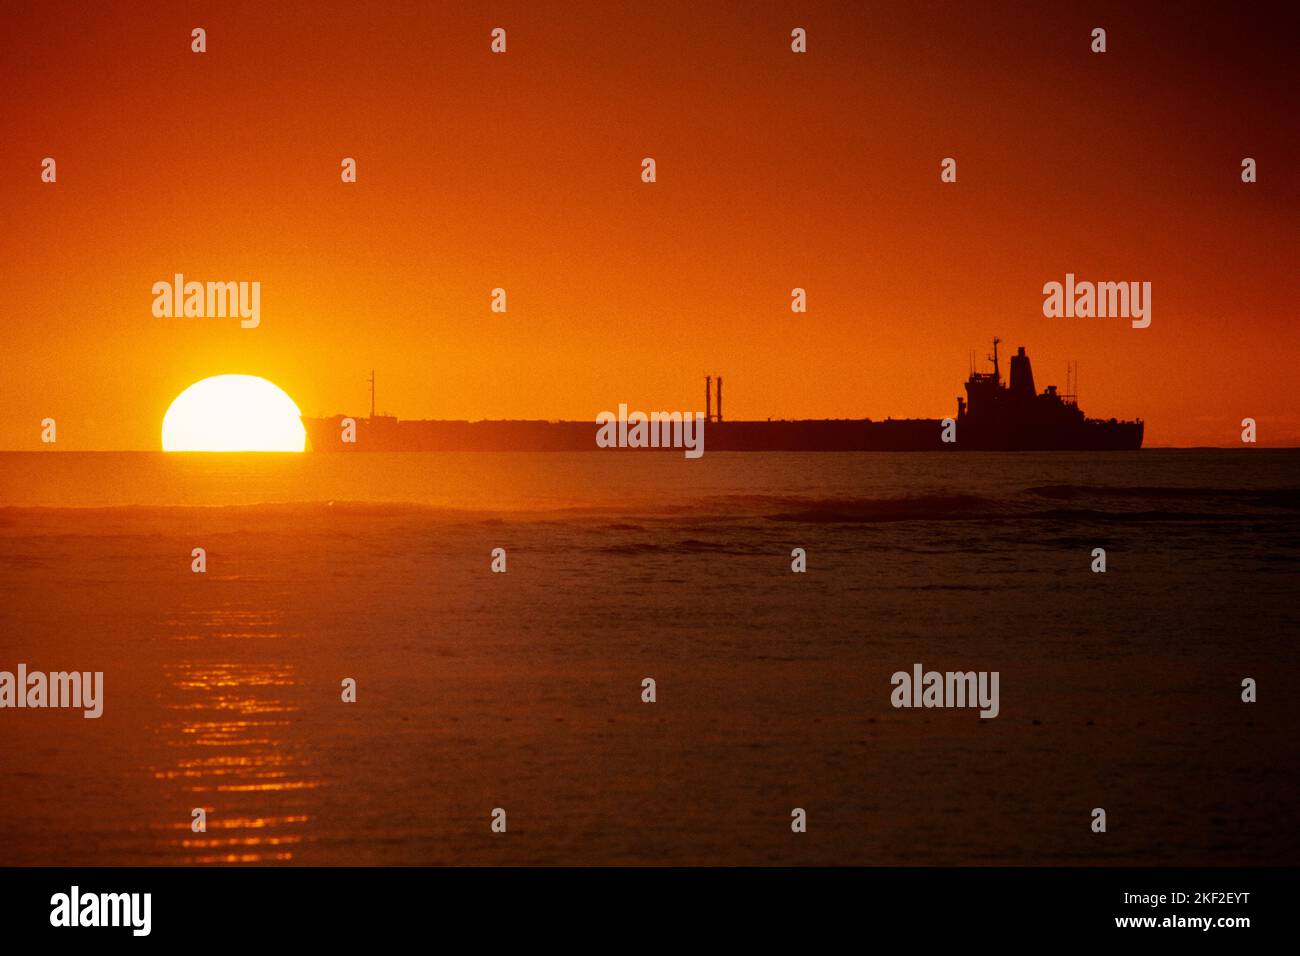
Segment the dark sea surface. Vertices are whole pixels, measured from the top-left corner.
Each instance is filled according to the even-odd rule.
[[[0,669],[104,671],[105,714],[96,721],[70,710],[0,709],[0,865],[279,862],[310,864],[1241,864],[1300,863],[1294,799],[1300,772],[1300,451],[1244,449],[1040,454],[668,454],[372,454],[326,455],[0,454]],[[974,709],[894,709],[890,676],[919,662],[927,669],[1000,672],[1000,715],[982,720]],[[807,810],[808,833],[791,833],[791,809]],[[806,549],[808,573],[791,573],[791,549]],[[1258,703],[1241,702],[1242,679],[1258,681]],[[507,573],[490,572],[492,549],[507,550]],[[207,573],[191,573],[193,548],[207,549]],[[357,680],[357,703],[340,701],[341,680]],[[191,832],[194,807],[207,808],[207,832]],[[507,810],[507,833],[488,827],[496,807]],[[657,702],[641,702],[644,677],[657,681]],[[1107,810],[1107,833],[1089,828],[1096,807]],[[1107,573],[1090,571],[1096,547],[1106,549]]]

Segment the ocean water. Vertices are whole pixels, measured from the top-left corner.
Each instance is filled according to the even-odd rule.
[[[1300,708],[1296,597],[1300,559],[1300,451],[1156,450],[1113,454],[707,454],[696,462],[671,454],[391,454],[322,455],[0,454],[0,669],[104,671],[104,716],[94,721],[68,710],[0,709],[0,865],[251,864],[1297,864],[1300,854],[1293,809]],[[918,662],[928,669],[1000,672],[1000,715],[984,720],[972,709],[894,709],[889,676]],[[808,573],[791,573],[791,549],[806,549]],[[807,833],[791,833],[791,809],[807,810]],[[207,549],[207,573],[190,572],[194,547]],[[492,549],[507,550],[507,573],[490,572]],[[1258,703],[1240,701],[1245,677],[1258,681]],[[1107,550],[1107,573],[1089,571],[1095,547]],[[493,808],[507,811],[507,833],[490,832]],[[356,679],[357,702],[341,702],[340,682]],[[1107,833],[1089,829],[1095,807],[1107,811]],[[656,703],[641,702],[643,678],[657,681]],[[207,832],[190,829],[195,807],[207,809]]]

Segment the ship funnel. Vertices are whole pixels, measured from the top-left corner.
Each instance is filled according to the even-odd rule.
[[[1009,390],[1012,395],[1033,398],[1036,393],[1031,364],[1023,346],[1020,346],[1016,355],[1011,358]]]

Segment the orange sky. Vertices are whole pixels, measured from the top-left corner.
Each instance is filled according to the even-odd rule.
[[[0,449],[39,448],[41,418],[59,421],[59,449],[158,448],[160,419],[172,398],[196,379],[229,371],[263,375],[288,390],[306,414],[365,413],[369,369],[378,369],[381,407],[406,418],[590,417],[623,401],[640,408],[698,409],[706,371],[725,375],[728,418],[952,415],[973,348],[982,357],[993,334],[1030,350],[1039,386],[1063,381],[1068,359],[1080,363],[1082,408],[1092,416],[1144,417],[1149,445],[1238,444],[1242,417],[1258,419],[1261,444],[1300,444],[1293,378],[1300,337],[1293,301],[1297,267],[1296,95],[1289,35],[1262,12],[1161,14],[1096,3],[1075,14],[1035,6],[722,3],[580,4],[532,2],[468,11],[445,4],[232,3],[82,6],[49,2],[5,14],[0,273],[6,323],[0,394]],[[1153,324],[1142,331],[1119,319],[1044,319],[1041,286],[1069,272],[1082,279],[1151,281]],[[179,272],[192,279],[261,281],[262,326],[244,331],[234,319],[155,319],[150,286]],[[508,290],[509,313],[488,312],[492,287]],[[508,53],[488,52],[492,27],[508,29]],[[359,183],[340,183],[342,157],[358,159]],[[808,289],[809,313],[790,313],[792,287]],[[789,31],[807,28],[809,53],[790,53]],[[957,158],[958,183],[939,183],[939,161]],[[1108,53],[1088,51],[1093,26],[1108,29]],[[1242,157],[1258,160],[1259,183],[1240,183]],[[43,157],[58,160],[58,184],[39,182]],[[192,27],[208,30],[208,53],[190,53]],[[641,157],[657,159],[658,183],[640,182]]]

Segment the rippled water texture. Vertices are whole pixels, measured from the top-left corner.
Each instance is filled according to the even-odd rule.
[[[1115,455],[915,454],[735,455],[308,455],[0,454],[0,669],[104,671],[104,717],[87,721],[79,711],[0,709],[0,864],[291,863],[323,864],[658,863],[781,864],[1300,863],[1292,803],[1297,766],[1297,571],[1300,566],[1300,454],[1289,451],[1151,451]],[[918,661],[928,669],[1000,671],[1001,715],[986,721],[971,710],[893,709],[890,676]],[[1240,702],[1242,678],[1258,680],[1259,703]],[[807,809],[808,833],[790,833],[793,807]],[[807,550],[808,573],[790,573],[791,549]],[[1107,809],[1108,833],[1090,832],[1092,808]],[[491,550],[507,550],[508,573],[489,572]],[[1107,549],[1107,574],[1088,571],[1095,547]],[[508,833],[489,832],[495,807],[507,809]],[[194,547],[207,549],[207,573],[190,573]],[[642,678],[657,680],[657,703],[641,702]],[[340,682],[357,680],[357,703],[341,702]],[[206,809],[207,832],[192,832],[193,809]]]

